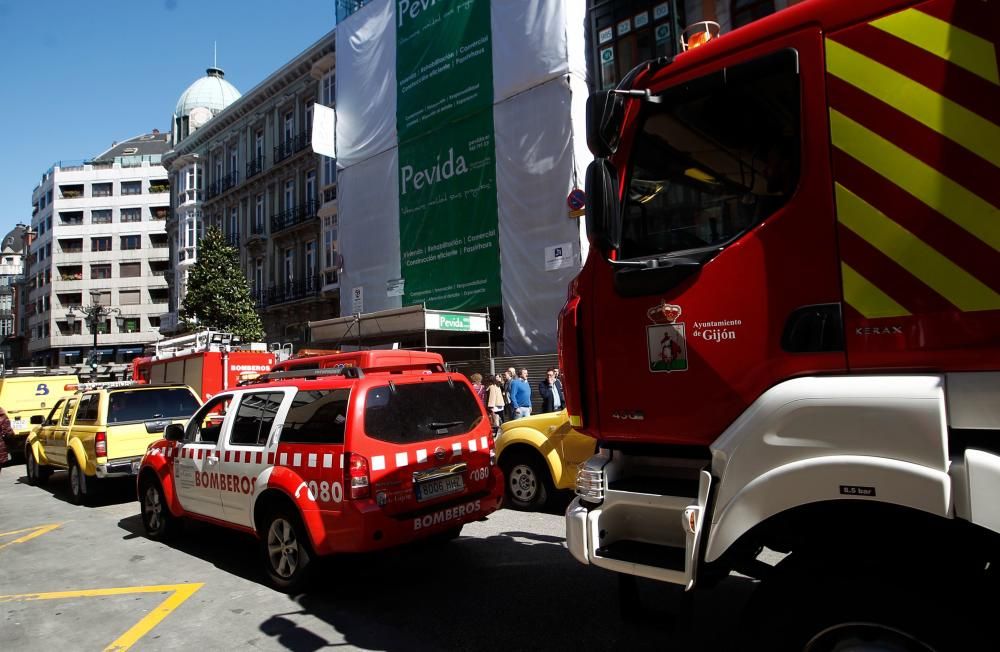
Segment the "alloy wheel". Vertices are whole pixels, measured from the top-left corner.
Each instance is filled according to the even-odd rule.
[[[267,544],[268,556],[272,567],[277,575],[285,579],[292,577],[297,569],[299,561],[299,548],[294,528],[285,518],[277,518],[272,522],[268,531]]]
[[[163,508],[160,499],[159,490],[153,485],[149,485],[146,490],[144,500],[144,507],[147,519],[148,528],[152,532],[158,532],[163,524],[162,513]]]

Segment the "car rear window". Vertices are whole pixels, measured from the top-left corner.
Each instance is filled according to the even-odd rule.
[[[199,406],[197,399],[186,388],[165,388],[161,389],[149,389],[138,391],[111,393],[109,400],[108,424],[142,421],[153,419],[167,419],[188,417],[198,410]]]
[[[465,383],[440,381],[390,385],[375,387],[368,391],[365,403],[364,424],[365,435],[383,441],[403,444],[420,442],[468,432],[478,425],[483,416],[481,405]]]

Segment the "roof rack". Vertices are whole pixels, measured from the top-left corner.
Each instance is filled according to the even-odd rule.
[[[137,386],[139,383],[132,381],[110,381],[106,382],[76,383],[76,391],[88,391],[96,389],[113,389],[117,388]]]
[[[254,379],[248,381],[248,384],[256,384],[279,380],[293,379],[300,378],[304,379],[313,378],[318,378],[330,376],[341,376],[352,379],[360,379],[365,377],[364,371],[360,368],[356,367],[348,367],[314,369],[279,371],[263,374]]]

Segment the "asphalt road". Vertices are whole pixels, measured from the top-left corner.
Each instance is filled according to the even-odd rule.
[[[448,544],[413,546],[388,553],[327,560],[318,570],[312,590],[290,597],[264,585],[254,538],[201,523],[188,523],[180,538],[168,546],[143,537],[133,485],[123,482],[106,486],[96,507],[77,507],[68,502],[67,475],[57,472],[43,488],[26,485],[23,464],[0,471],[0,648],[8,652],[66,646],[81,650],[101,650],[113,643],[123,648],[220,650],[240,648],[318,650],[329,647],[372,650],[713,650],[739,638],[734,624],[755,583],[733,574],[716,589],[687,596],[676,586],[640,581],[644,612],[623,620],[619,613],[616,575],[579,564],[565,551],[562,513],[528,514],[504,510],[466,527],[461,538]]]

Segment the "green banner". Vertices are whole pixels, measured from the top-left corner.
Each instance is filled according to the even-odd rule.
[[[444,124],[492,106],[493,96],[490,0],[396,0],[397,40],[396,67],[397,91],[397,134],[400,142],[439,128]]]
[[[492,107],[433,133],[399,145],[400,246],[405,306],[424,302],[428,308],[450,310],[477,308],[500,303],[500,274],[493,114]]]

